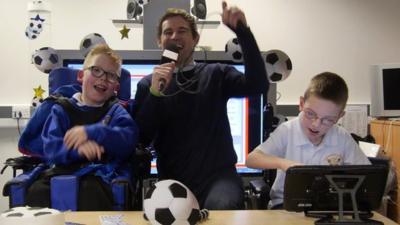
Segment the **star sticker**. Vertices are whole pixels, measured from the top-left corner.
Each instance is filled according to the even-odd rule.
[[[35,93],[35,96],[33,97],[42,98],[43,98],[43,93],[45,92],[44,88],[43,90],[40,84],[38,87],[33,89]]]
[[[41,16],[38,14],[37,13],[36,17],[30,19],[32,20],[44,22],[46,20],[39,17]]]
[[[121,34],[121,39],[128,38],[126,39],[130,38],[128,36],[128,32],[131,30],[127,28],[125,24],[123,27],[124,28],[119,31]]]

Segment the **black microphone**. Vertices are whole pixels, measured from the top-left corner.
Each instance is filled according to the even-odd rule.
[[[179,54],[179,50],[182,48],[177,45],[178,44],[173,43],[169,43],[164,50],[161,57],[160,64],[162,64],[172,62],[177,62]],[[161,93],[163,91],[165,87],[166,81],[164,78],[160,78],[159,82],[159,86],[158,88]]]

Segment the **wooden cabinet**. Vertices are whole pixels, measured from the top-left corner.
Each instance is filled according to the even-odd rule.
[[[382,153],[388,157],[392,159],[396,167],[396,173],[399,181],[400,175],[400,121],[386,120],[372,120],[370,123],[370,133],[375,139],[376,143],[382,145]],[[392,201],[389,201],[388,208],[388,217],[391,218],[399,223],[400,221],[400,193],[400,181],[398,183],[397,192],[392,195]]]

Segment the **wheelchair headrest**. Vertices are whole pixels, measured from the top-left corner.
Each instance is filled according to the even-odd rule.
[[[49,75],[49,93],[50,95],[54,94],[57,89],[65,85],[80,85],[80,83],[77,79],[77,77],[79,70],[71,68],[66,67],[63,67],[52,70]],[[117,96],[121,101],[128,101],[131,96],[131,87],[130,74],[128,70],[122,68],[121,70],[120,85],[120,89]]]

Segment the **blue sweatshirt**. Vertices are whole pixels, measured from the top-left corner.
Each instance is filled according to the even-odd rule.
[[[94,141],[105,148],[104,157],[101,162],[95,162],[107,167],[107,173],[113,173],[117,174],[120,170],[128,170],[129,160],[133,154],[137,140],[137,136],[138,132],[136,124],[126,110],[118,104],[114,104],[108,111],[106,115],[98,122],[84,126],[89,140]],[[53,165],[63,166],[75,164],[84,164],[88,163],[85,157],[78,154],[77,149],[67,149],[63,141],[66,132],[72,128],[69,115],[60,104],[55,104],[52,108],[51,112],[46,121],[42,133],[44,148],[43,154],[48,164]],[[98,110],[99,107],[79,106],[74,98],[71,98],[70,101],[75,108],[87,112]],[[103,123],[106,117],[107,123]]]

